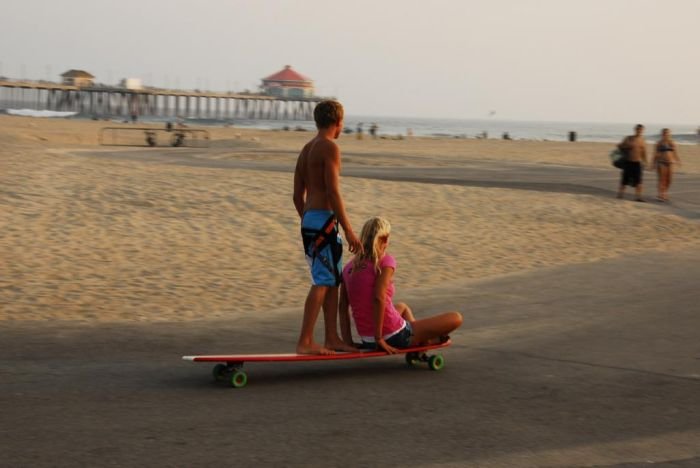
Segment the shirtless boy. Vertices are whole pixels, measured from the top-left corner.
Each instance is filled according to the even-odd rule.
[[[635,134],[625,138],[618,146],[626,155],[626,160],[622,171],[622,175],[617,197],[622,199],[624,195],[625,186],[629,185],[635,188],[636,200],[640,202],[646,201],[642,197],[642,174],[644,169],[647,164],[646,145],[643,136],[644,126],[640,124],[635,126]]]
[[[301,219],[301,231],[306,259],[311,270],[312,284],[305,302],[301,333],[297,345],[297,353],[308,354],[332,354],[336,351],[355,351],[354,347],[344,343],[337,333],[338,288],[342,275],[342,241],[338,231],[338,223],[342,227],[351,253],[359,253],[362,249],[360,241],[352,230],[339,189],[340,151],[334,140],[338,138],[343,128],[344,109],[338,101],[327,100],[319,103],[314,110],[314,117],[318,131],[317,135],[306,144],[298,157],[294,178],[294,205]],[[323,307],[325,327],[325,346],[315,343],[313,337],[314,327],[321,307]]]

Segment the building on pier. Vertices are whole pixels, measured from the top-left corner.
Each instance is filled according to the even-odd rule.
[[[62,83],[69,86],[84,87],[88,87],[93,86],[95,77],[91,74],[83,70],[72,69],[63,73],[61,76],[63,79]]]
[[[314,81],[292,69],[291,65],[286,65],[282,70],[267,77],[262,79],[262,89],[265,94],[272,96],[290,98],[309,98],[314,96]]]

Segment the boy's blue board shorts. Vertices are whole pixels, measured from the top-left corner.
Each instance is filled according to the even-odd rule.
[[[342,276],[342,240],[338,230],[338,224],[333,211],[327,210],[310,210],[305,212],[302,218],[301,231],[306,261],[310,266],[312,284],[320,286],[339,286]]]

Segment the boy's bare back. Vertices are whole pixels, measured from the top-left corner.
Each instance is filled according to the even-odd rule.
[[[336,189],[337,182],[336,175],[339,170],[340,155],[338,145],[333,141],[320,136],[316,136],[304,146],[298,158],[296,169],[295,180],[302,185],[301,189],[307,192],[303,211],[314,209],[324,209],[329,210],[333,209],[330,197],[330,190]]]

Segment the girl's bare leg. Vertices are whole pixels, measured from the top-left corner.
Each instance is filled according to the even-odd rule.
[[[462,315],[458,312],[448,312],[424,319],[420,319],[412,322],[413,334],[411,345],[429,344],[438,343],[442,337],[447,335],[462,325]]]

